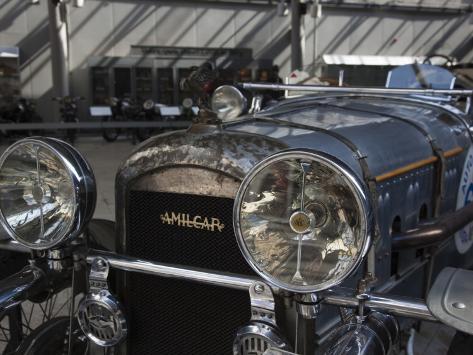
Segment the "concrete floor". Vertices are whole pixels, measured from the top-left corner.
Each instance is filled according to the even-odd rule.
[[[114,193],[115,181],[115,175],[122,162],[129,156],[136,146],[132,145],[130,140],[119,140],[113,143],[105,142],[102,137],[87,137],[78,139],[75,146],[91,165],[95,175],[97,184],[97,203],[94,218],[100,218],[104,219],[115,220],[115,197]]]
[[[115,174],[120,165],[126,158],[136,147],[128,140],[123,139],[113,143],[107,143],[100,137],[80,137],[75,146],[90,163],[94,172],[97,183],[97,206],[93,217],[114,220],[115,218],[115,201],[114,192]],[[420,332],[416,334],[414,346],[415,355],[445,355],[451,340],[454,334],[454,330],[448,327],[431,323],[423,323]],[[0,154],[7,147],[2,145],[0,148]]]

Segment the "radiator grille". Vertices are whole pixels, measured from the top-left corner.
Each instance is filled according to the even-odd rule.
[[[250,313],[249,297],[247,292],[215,287],[139,274],[131,273],[127,275],[128,285],[124,301],[130,321],[129,354],[231,354],[233,337],[238,327],[249,321]],[[127,255],[151,260],[243,274],[253,274],[238,248],[233,231],[232,220],[233,199],[157,192],[132,191],[129,193],[126,249]],[[164,223],[159,216],[172,213],[213,218],[218,218],[225,226],[222,231],[191,228]]]

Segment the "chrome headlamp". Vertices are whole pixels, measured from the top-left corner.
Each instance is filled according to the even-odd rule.
[[[370,206],[362,185],[356,176],[346,165],[334,158],[322,153],[304,150],[291,150],[272,155],[258,164],[251,170],[242,183],[237,194],[234,207],[234,226],[239,246],[245,258],[257,273],[273,285],[292,292],[315,292],[327,289],[342,282],[359,266],[370,246],[371,218]]]
[[[143,109],[146,110],[151,110],[153,109],[155,105],[153,100],[149,99],[148,99],[144,101],[143,105]]]
[[[229,121],[234,119],[238,117],[246,110],[247,106],[247,100],[243,94],[236,88],[232,86],[228,85],[224,85],[217,88],[214,92],[211,99],[211,107],[212,111],[216,113],[219,118],[224,121]]]
[[[83,226],[89,221],[95,209],[96,195],[95,179],[90,167],[83,157],[72,146],[56,139],[50,138],[34,137],[20,140],[9,147],[0,158],[0,221],[9,235],[23,246],[38,250],[51,248],[68,239],[76,237],[81,231]]]
[[[192,109],[194,103],[193,102],[192,98],[186,97],[188,98],[184,98],[182,102],[182,106],[186,109]]]

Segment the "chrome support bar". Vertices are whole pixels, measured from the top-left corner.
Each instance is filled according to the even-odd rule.
[[[125,256],[115,254],[96,250],[91,250],[87,258],[87,262],[92,263],[95,258],[100,257],[104,259],[108,262],[110,267],[125,271],[143,273],[163,277],[197,282],[210,285],[242,290],[248,291],[251,285],[256,281],[262,280],[256,277],[244,276],[227,273],[221,273],[214,271],[210,272],[206,270],[182,266],[178,266],[136,259]],[[277,292],[276,288],[272,287],[273,292]]]
[[[238,83],[238,85],[244,89],[253,90],[263,90],[286,91],[299,91],[319,93],[342,93],[365,94],[381,94],[404,95],[408,94],[429,95],[435,96],[436,95],[472,96],[473,96],[473,90],[465,90],[453,89],[449,90],[437,89],[426,89],[392,88],[353,87],[335,87],[327,86],[305,85],[273,84],[261,83]]]
[[[28,248],[24,246],[23,246],[16,241],[12,239],[0,239],[0,250],[12,251],[14,252],[25,253],[29,254],[32,250]]]
[[[405,317],[411,317],[417,319],[436,322],[438,319],[434,317],[423,300],[394,296],[384,296],[371,293],[363,304],[370,309],[388,313],[393,315]],[[319,296],[321,299],[322,303],[337,306],[352,308],[357,308],[359,304],[359,301],[353,293],[349,289],[338,288],[331,290],[322,292]]]
[[[108,262],[109,266],[123,271],[143,273],[163,277],[196,282],[204,284],[248,291],[251,286],[257,281],[262,281],[259,278],[204,270],[185,266],[178,266],[137,259],[102,251],[94,250],[90,250],[86,262],[91,263],[97,258],[103,258]],[[365,306],[371,309],[388,313],[398,316],[410,317],[423,320],[432,321],[438,320],[431,314],[424,301],[411,298],[404,298],[396,296],[385,296],[377,294],[369,294],[368,298],[365,302]],[[337,306],[352,308],[357,308],[360,302],[356,297],[353,290],[344,288],[335,288],[335,289],[322,292],[318,295],[321,303]],[[277,294],[280,290],[272,286],[272,291]]]
[[[25,300],[29,297],[44,289],[46,285],[46,278],[44,272],[35,266],[29,265],[19,272],[8,277],[0,281],[0,315],[4,312]]]

